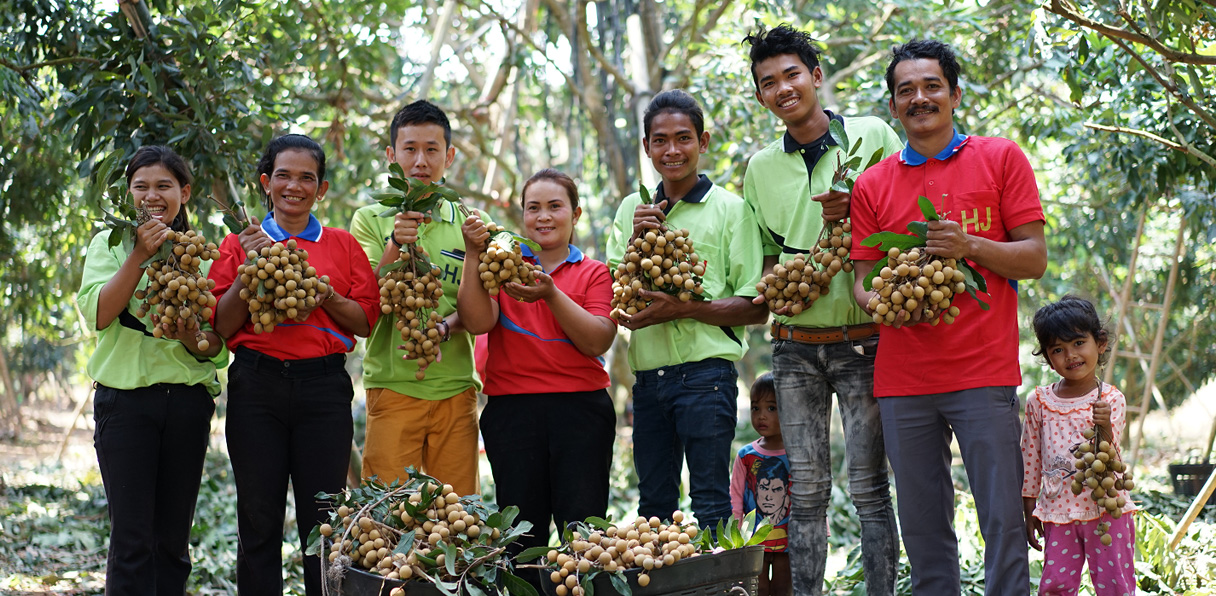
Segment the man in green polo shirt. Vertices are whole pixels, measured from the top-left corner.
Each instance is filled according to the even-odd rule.
[[[652,204],[644,204],[636,193],[625,198],[619,206],[607,246],[610,267],[615,268],[632,238],[663,225],[687,229],[696,253],[707,264],[702,282],[706,300],[685,302],[662,292],[641,292],[650,305],[633,315],[620,314],[620,324],[632,331],[627,358],[636,378],[633,388],[635,465],[639,478],[639,515],[667,519],[678,506],[681,468],[687,458],[693,512],[701,526],[711,528],[731,514],[729,483],[731,448],[737,417],[737,374],[733,364],[746,352],[745,325],[763,323],[767,316],[762,306],[752,305],[763,259],[758,226],[741,198],[714,184],[697,170],[699,155],[707,151],[709,140],[701,108],[691,96],[679,89],[656,94],[644,114],[644,149],[662,178]]]
[[[795,593],[819,595],[822,589],[827,549],[826,514],[831,492],[830,424],[832,393],[836,394],[842,419],[848,463],[849,491],[861,521],[863,566],[869,595],[893,595],[900,541],[891,500],[878,403],[873,396],[873,372],[878,336],[871,318],[852,299],[853,274],[841,271],[834,277],[828,292],[797,316],[778,311],[773,324],[773,369],[781,426],[791,466],[791,503],[788,549]],[[757,100],[785,123],[787,133],[751,157],[745,175],[744,198],[756,214],[764,244],[765,271],[799,254],[810,255],[826,222],[843,220],[849,216],[849,194],[831,190],[838,162],[849,161],[848,147],[838,147],[828,131],[830,119],[840,121],[851,143],[862,140],[855,154],[865,161],[880,148],[884,157],[903,148],[895,132],[883,121],[874,117],[843,117],[822,109],[816,93],[824,78],[818,59],[819,51],[808,34],[786,25],[747,36]]]
[[[462,495],[479,493],[476,393],[481,387],[473,362],[473,337],[464,331],[456,311],[456,298],[463,260],[464,239],[460,228],[463,218],[452,203],[443,201],[431,215],[431,223],[422,223],[423,213],[408,212],[389,219],[377,217],[384,207],[374,204],[356,210],[350,230],[364,249],[374,270],[397,259],[404,244],[417,241],[441,270],[442,296],[437,312],[443,316],[441,357],[425,369],[425,379],[417,380],[418,361],[403,359],[401,336],[394,316],[381,316],[366,343],[363,383],[367,393],[367,420],[362,472],[365,479],[374,475],[386,483],[401,476],[406,466],[413,466],[446,483]],[[400,165],[407,175],[423,182],[439,182],[454,159],[450,123],[442,110],[423,99],[403,107],[394,117],[390,127],[390,144],[386,149],[386,161]]]

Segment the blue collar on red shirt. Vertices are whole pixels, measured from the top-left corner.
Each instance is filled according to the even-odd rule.
[[[277,242],[282,242],[293,236],[284,230],[277,223],[274,219],[274,214],[272,210],[261,223],[262,230],[273,240]],[[309,219],[309,223],[303,231],[294,236],[304,240],[315,242],[319,242],[321,237],[323,228],[319,221],[310,212]]]
[[[955,129],[955,133],[949,144],[933,158],[939,161],[944,161],[959,151],[965,144],[969,136],[959,133]],[[901,150],[899,159],[900,163],[911,166],[918,166],[927,162],[928,158],[920,154],[912,148],[910,144],[905,144],[905,148]]]
[[[581,262],[584,258],[584,254],[577,247],[570,243],[569,248],[569,254],[564,263],[576,263]],[[530,248],[525,244],[520,243],[521,254],[526,258],[536,260],[536,256],[532,252]],[[553,272],[545,272],[549,274]]]

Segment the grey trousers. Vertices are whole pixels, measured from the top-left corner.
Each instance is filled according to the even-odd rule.
[[[1019,403],[1014,387],[986,387],[941,394],[879,398],[886,448],[895,476],[902,539],[911,564],[913,594],[928,596],[945,596],[961,594],[958,541],[954,529],[954,490],[951,475],[951,437],[957,438],[975,502],[985,546],[985,593],[990,596],[1027,595],[1030,591],[1028,557],[1020,486],[1023,474],[1020,441]]]

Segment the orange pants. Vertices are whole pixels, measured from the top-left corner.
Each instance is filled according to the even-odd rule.
[[[383,388],[373,388],[366,391],[367,420],[362,473],[364,479],[374,476],[386,483],[401,477],[405,467],[412,466],[445,483],[450,484],[459,495],[480,494],[478,466],[478,429],[476,389],[472,388],[446,399],[433,401],[415,398]]]

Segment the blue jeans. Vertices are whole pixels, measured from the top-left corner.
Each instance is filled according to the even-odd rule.
[[[636,372],[633,390],[634,416],[634,458],[639,480],[639,515],[669,519],[678,506],[681,468],[686,457],[690,476],[689,490],[694,515],[702,527],[715,528],[719,521],[730,517],[731,509],[729,493],[731,446],[737,421],[737,373],[732,362],[722,359],[709,359],[700,361]]]
[[[894,595],[899,549],[899,536],[890,494],[881,416],[877,400],[873,396],[873,370],[878,338],[874,337],[831,344],[807,344],[784,340],[773,341],[773,370],[782,435],[791,467],[791,510],[787,545],[795,594],[820,595],[823,586],[827,549],[827,512],[831,494],[830,426],[832,394],[836,393],[844,433],[850,493],[861,525],[862,560],[868,596]]]
[[[989,596],[1024,596],[1029,594],[1029,572],[1024,520],[1019,487],[1024,475],[1020,447],[1019,401],[1013,386],[976,388],[948,393],[899,397],[885,397],[880,400],[881,415],[900,501],[899,513],[905,547],[910,561],[913,595],[954,596],[961,592],[958,542],[954,529],[954,486],[951,474],[951,437],[957,438],[975,504],[985,547],[985,594]]]

